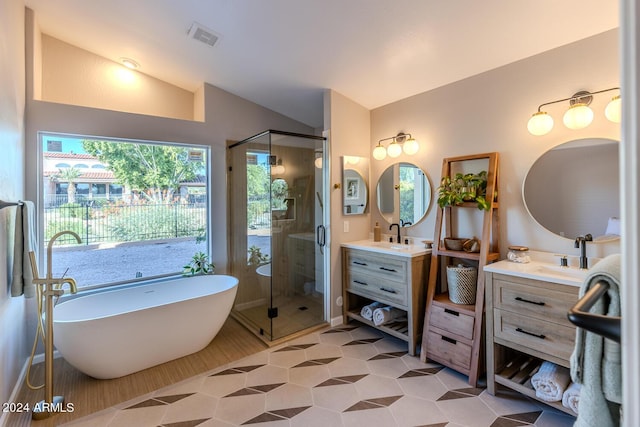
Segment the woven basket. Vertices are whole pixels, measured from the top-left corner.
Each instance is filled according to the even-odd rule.
[[[477,273],[477,269],[473,267],[467,267],[460,265],[456,266],[447,266],[447,279],[449,291],[449,298],[453,303],[460,304],[474,304],[476,297]]]

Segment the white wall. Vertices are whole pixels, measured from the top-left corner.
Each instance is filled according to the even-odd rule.
[[[547,111],[554,117],[556,125],[550,133],[539,138],[529,134],[526,127],[528,120],[540,104],[569,97],[579,90],[597,91],[619,85],[618,30],[608,32],[501,67],[373,110],[371,114],[371,152],[378,140],[392,136],[402,131],[411,133],[421,144],[419,154],[410,157],[403,154],[396,161],[411,161],[424,169],[431,181],[436,200],[443,158],[453,156],[498,151],[500,156],[499,210],[501,235],[500,246],[503,253],[509,244],[527,245],[532,249],[578,255],[572,240],[553,235],[530,218],[523,204],[521,193],[522,182],[529,168],[540,155],[550,148],[568,140],[596,137],[620,140],[620,126],[605,119],[603,113],[610,96],[605,94],[594,97],[592,105],[595,115],[593,123],[585,129],[572,131],[562,126],[562,115],[569,103],[549,106]],[[426,237],[433,236],[435,221],[433,202],[427,217],[409,230],[408,235]],[[589,245],[588,256],[599,256],[619,252],[619,243]],[[386,167],[393,162],[388,158],[382,161],[372,160],[372,183],[376,182]],[[372,222],[383,221],[377,210],[372,209]],[[374,191],[372,205],[376,206]]]
[[[189,120],[194,120],[194,93],[190,92],[149,76],[137,70],[131,70],[117,63],[42,33],[41,41],[42,79],[42,97],[33,97],[39,100],[157,116]]]
[[[0,67],[0,151],[0,199],[6,201],[16,201],[24,198],[24,120],[25,90],[24,65],[24,8],[22,2],[11,0],[0,0]],[[7,262],[0,262],[0,402],[9,402],[12,391],[28,353],[25,313],[27,304],[36,302],[19,297],[10,298]],[[0,260],[8,260],[8,253],[13,247],[13,232],[11,225],[15,219],[15,208],[0,209]]]
[[[330,130],[330,162],[331,166],[330,177],[331,208],[330,229],[331,267],[330,286],[330,318],[335,318],[342,315],[342,308],[336,304],[336,300],[342,293],[342,263],[340,245],[345,242],[360,240],[368,238],[371,231],[370,207],[364,215],[343,215],[342,204],[342,189],[333,186],[342,183],[342,156],[350,156],[369,157],[370,125],[370,111],[335,91],[327,90],[324,97],[324,117],[325,129]],[[349,231],[345,233],[345,222],[348,222]],[[370,177],[365,177],[366,181],[371,182]]]

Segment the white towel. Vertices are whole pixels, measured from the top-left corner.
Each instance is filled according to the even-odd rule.
[[[11,296],[15,297],[23,295],[28,298],[35,296],[35,285],[32,284],[33,276],[28,252],[33,251],[37,254],[38,247],[37,243],[35,221],[35,205],[29,201],[25,201],[23,205],[17,207],[16,214],[13,259],[13,267],[11,285]]]
[[[536,397],[547,402],[552,402],[559,401],[563,398],[563,393],[569,384],[570,380],[570,373],[568,369],[557,365],[551,362],[545,361],[540,367],[537,373],[532,376],[531,382],[536,392]]]
[[[406,313],[399,309],[388,306],[386,307],[376,308],[373,312],[373,319],[374,325],[379,326],[391,321],[397,319],[406,315]]]
[[[562,398],[562,405],[567,408],[571,409],[574,413],[578,414],[578,410],[580,395],[581,385],[577,383],[572,382],[570,386],[564,391]]]
[[[368,305],[366,305],[362,307],[360,315],[364,318],[368,320],[372,320],[373,318],[373,312],[376,308],[384,306],[383,305],[383,304],[379,302],[376,301]]]

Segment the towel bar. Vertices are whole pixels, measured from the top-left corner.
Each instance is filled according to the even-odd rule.
[[[620,343],[620,333],[621,317],[607,316],[598,314],[588,313],[591,308],[600,298],[604,296],[609,288],[609,284],[603,281],[599,281],[585,293],[585,295],[568,311],[568,319],[577,326]]]
[[[0,200],[0,209],[2,209],[6,207],[15,206],[22,206],[24,203],[22,201],[14,202],[7,202]]]

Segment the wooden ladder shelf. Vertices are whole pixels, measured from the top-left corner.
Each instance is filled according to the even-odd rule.
[[[442,177],[453,177],[454,173],[452,166],[464,167],[464,162],[476,161],[483,165],[487,163],[487,184],[485,197],[489,205],[489,210],[477,212],[482,216],[482,229],[478,238],[480,242],[480,251],[475,253],[446,249],[443,241],[444,237],[456,237],[457,227],[452,226],[452,211],[459,209],[478,209],[475,202],[466,202],[456,206],[438,207],[437,212],[427,290],[427,294],[421,352],[421,359],[424,363],[428,358],[469,376],[469,384],[477,387],[479,376],[483,373],[484,331],[483,320],[484,314],[485,276],[483,272],[484,265],[499,260],[499,227],[497,193],[498,175],[498,152],[447,158],[443,159]],[[477,267],[476,299],[473,305],[456,304],[451,301],[443,285],[446,281],[446,266],[458,262]]]

